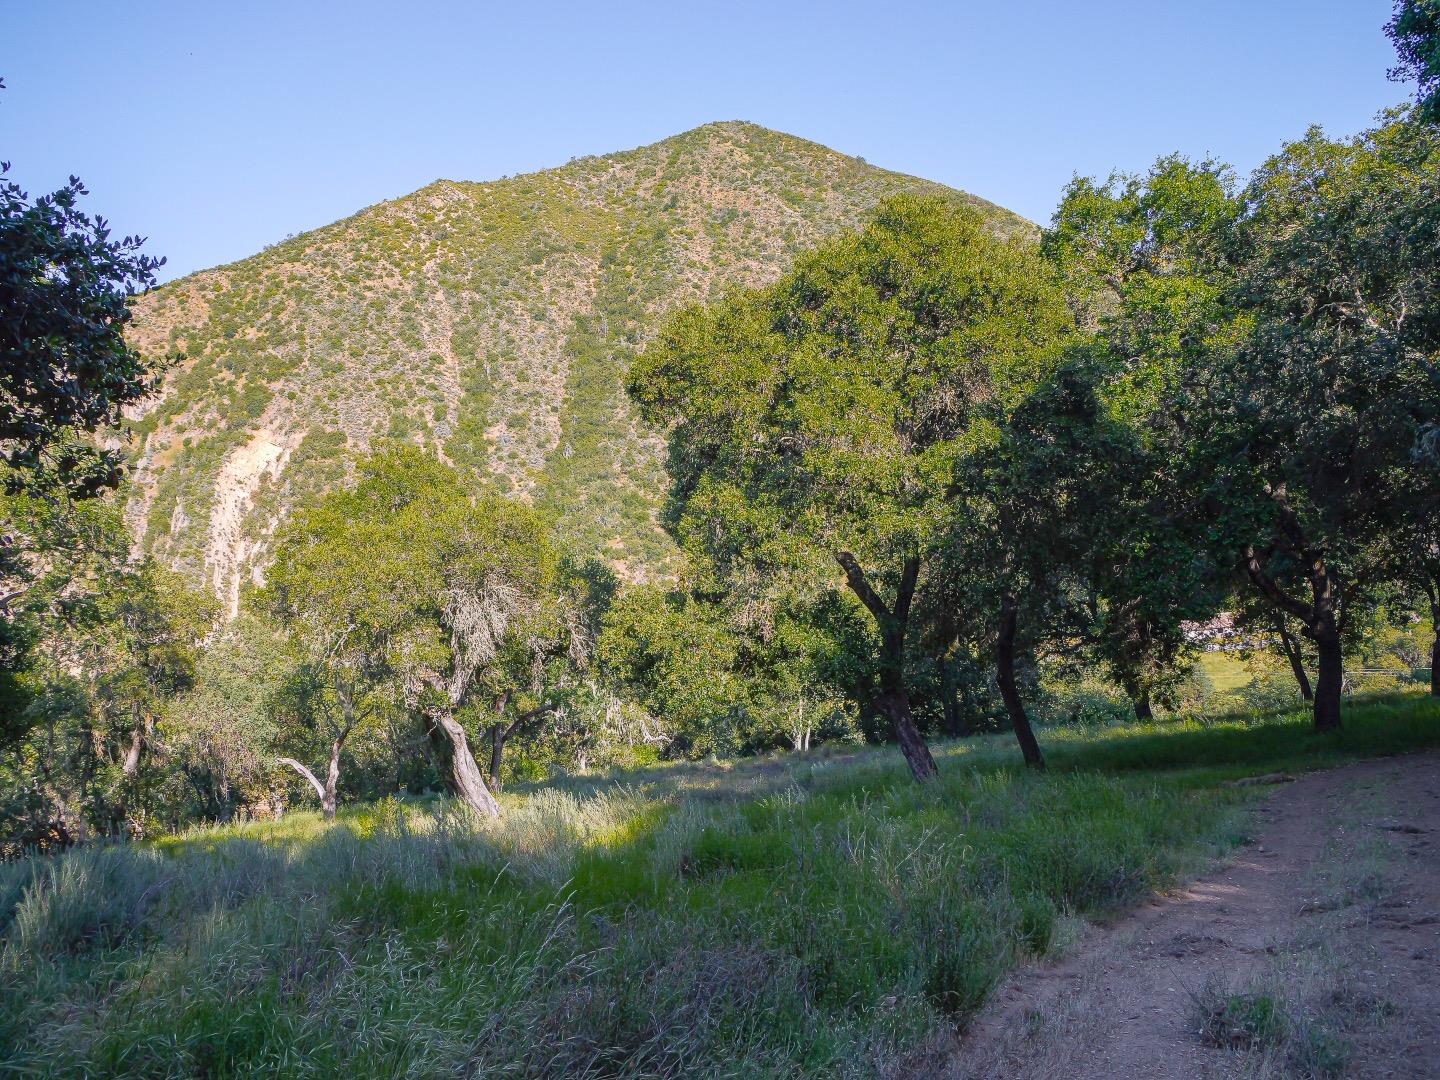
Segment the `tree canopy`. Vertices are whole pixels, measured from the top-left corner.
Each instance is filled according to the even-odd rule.
[[[64,188],[32,200],[16,183],[0,179],[0,453],[7,489],[58,487],[75,496],[90,496],[119,482],[120,455],[75,436],[120,422],[122,409],[149,394],[155,385],[154,371],[124,337],[133,295],[154,285],[154,274],[164,261],[141,254],[142,237],[113,238],[103,218],[86,215],[77,204],[88,191],[73,176]]]
[[[781,579],[834,588],[836,572],[875,621],[874,706],[889,718],[916,776],[930,776],[935,766],[912,720],[904,678],[911,613],[918,592],[929,588],[928,571],[947,512],[955,462],[994,438],[994,415],[1012,405],[1053,363],[1070,317],[1053,276],[1031,244],[997,237],[980,215],[940,198],[902,197],[883,202],[866,229],[801,259],[791,273],[769,288],[735,294],[716,306],[682,312],[632,368],[628,387],[647,417],[670,431],[670,524],[687,549],[708,562],[734,587],[754,590]]]

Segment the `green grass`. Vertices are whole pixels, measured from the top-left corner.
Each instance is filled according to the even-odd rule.
[[[1228,693],[1240,690],[1249,685],[1253,679],[1253,673],[1245,663],[1244,655],[1231,652],[1207,651],[1200,655],[1200,666],[1210,681],[1215,691],[1219,693]]]
[[[1350,702],[1343,734],[1317,739],[1298,715],[1043,732],[1051,771],[1027,775],[1008,739],[989,737],[939,745],[940,781],[916,786],[892,749],[855,750],[580,777],[505,795],[508,814],[498,826],[476,821],[446,802],[351,807],[332,828],[310,813],[259,826],[204,829],[149,845],[78,850],[53,858],[0,865],[0,1074],[60,1076],[871,1076],[903,1073],[908,1056],[963,1024],[1006,968],[1049,950],[1069,917],[1110,913],[1198,869],[1245,836],[1247,790],[1222,785],[1230,777],[1440,745],[1440,705],[1414,696]]]

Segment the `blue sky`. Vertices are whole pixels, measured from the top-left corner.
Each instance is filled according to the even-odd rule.
[[[168,255],[167,277],[246,256],[285,235],[318,226],[441,178],[481,180],[562,164],[573,156],[631,148],[716,119],[744,119],[815,140],[880,165],[961,187],[1044,222],[1069,176],[1142,168],[1162,153],[1212,154],[1246,170],[1313,122],[1336,134],[1356,131],[1412,89],[1385,80],[1394,55],[1382,32],[1390,0],[1212,0],[1159,3],[1056,0],[931,3],[658,3],[264,2],[6,0],[0,44],[0,156],[32,194],[78,173],[117,231],[147,234],[151,254]]]

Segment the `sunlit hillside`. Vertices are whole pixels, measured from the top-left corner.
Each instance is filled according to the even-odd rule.
[[[733,286],[767,283],[821,239],[854,226],[881,197],[903,191],[946,193],[982,208],[1002,231],[1027,231],[1030,223],[984,201],[745,122],[714,123],[634,151],[574,160],[561,168],[485,183],[441,181],[322,229],[285,240],[254,257],[169,284],[141,301],[132,336],[147,355],[184,354],[166,380],[163,398],[136,423],[136,464],[128,516],[144,547],[230,598],[265,561],[267,539],[289,506],[336,483],[354,453],[387,436],[422,441],[473,473],[554,510],[573,542],[634,578],[664,570],[671,547],[654,522],[664,483],[662,442],[638,425],[620,384],[630,358],[668,312]]]

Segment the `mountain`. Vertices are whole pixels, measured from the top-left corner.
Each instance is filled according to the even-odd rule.
[[[602,555],[629,578],[664,572],[672,551],[655,518],[664,489],[663,442],[634,418],[621,387],[628,362],[671,310],[731,287],[772,282],[804,249],[857,224],[880,198],[899,192],[936,192],[979,207],[1005,233],[1034,230],[1026,220],[983,200],[748,123],[714,123],[636,150],[575,160],[560,168],[483,183],[441,181],[275,245],[246,260],[179,279],[139,299],[131,337],[147,356],[181,353],[157,398],[136,416],[128,519],[138,543],[235,603],[244,582],[262,574],[269,539],[288,508],[342,480],[354,456],[380,437],[420,441],[462,469],[550,509],[579,550]]]

